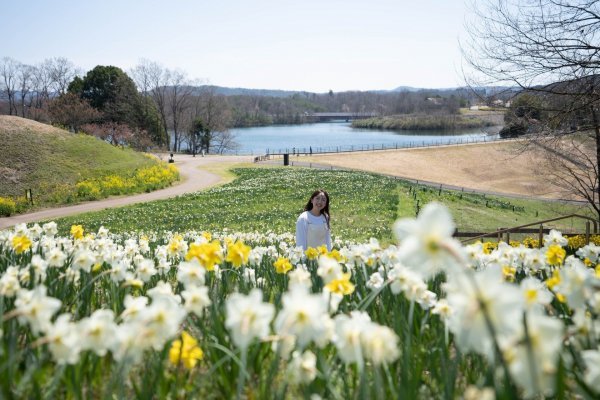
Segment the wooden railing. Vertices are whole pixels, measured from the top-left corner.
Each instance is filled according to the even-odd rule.
[[[496,231],[487,233],[473,232],[459,232],[458,230],[454,233],[454,237],[465,238],[460,241],[464,243],[471,241],[481,239],[488,237],[496,237],[499,242],[501,241],[510,242],[510,233],[534,233],[538,234],[539,242],[539,246],[542,247],[543,241],[543,235],[549,233],[550,228],[544,228],[544,224],[551,222],[572,218],[578,218],[586,220],[586,228],[585,232],[577,233],[569,233],[569,235],[584,235],[586,244],[589,244],[591,234],[598,234],[598,222],[594,219],[590,217],[577,214],[571,214],[569,215],[535,222],[510,228],[498,228]],[[593,225],[593,231],[590,229]],[[535,226],[537,228],[529,228]]]

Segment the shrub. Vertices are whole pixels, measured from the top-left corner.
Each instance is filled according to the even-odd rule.
[[[15,213],[16,209],[16,205],[15,201],[9,198],[0,197],[0,216],[9,216],[14,213]]]
[[[78,197],[91,200],[99,198],[101,194],[100,190],[94,182],[88,181],[83,181],[76,184],[77,196]]]

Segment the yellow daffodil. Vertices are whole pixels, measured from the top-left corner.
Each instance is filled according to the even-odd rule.
[[[348,295],[354,292],[355,288],[354,284],[350,282],[351,273],[343,273],[340,278],[334,279],[327,284],[326,287],[330,292],[344,295]]]
[[[506,265],[502,267],[503,276],[506,281],[512,282],[515,280],[516,268],[509,265]]]
[[[187,333],[188,332],[182,331],[182,340],[176,340],[173,342],[169,352],[169,359],[172,364],[177,365],[181,362],[185,368],[190,369],[194,368],[198,361],[203,359],[203,352],[197,344],[197,340]]]
[[[287,258],[283,257],[279,257],[273,264],[275,268],[277,273],[281,274],[285,274],[290,270],[292,269],[292,266],[290,262]]]
[[[215,240],[209,243],[199,244],[191,244],[185,258],[188,262],[195,257],[206,270],[210,271],[214,270],[214,266],[222,261],[222,250],[219,241]]]
[[[309,260],[313,260],[317,258],[319,256],[319,252],[316,248],[310,247],[305,251],[305,254]]]
[[[212,236],[210,232],[203,231],[201,235],[208,241],[211,241],[212,240]]]
[[[226,261],[231,262],[234,267],[238,268],[243,265],[247,264],[249,255],[252,247],[246,245],[241,241],[237,240],[234,244],[229,244],[227,248],[227,254]]]
[[[21,235],[23,236],[17,236],[13,237],[12,242],[12,246],[16,254],[20,254],[28,250],[31,246],[31,241],[27,236]]]
[[[324,245],[317,247],[317,251],[319,252],[319,255],[327,255],[328,251],[326,246]]]
[[[72,225],[70,231],[70,233],[74,239],[79,240],[83,238],[84,236],[84,230],[82,226],[83,225]]]
[[[546,253],[546,257],[547,261],[550,265],[561,265],[566,255],[566,252],[561,246],[557,245],[553,245],[548,248],[548,249]]]
[[[346,261],[345,257],[341,255],[339,251],[337,249],[333,249],[332,251],[328,253],[328,255],[329,257],[334,259],[339,262],[343,262]]]
[[[595,273],[596,277],[600,279],[600,264],[597,264],[595,268]]]
[[[102,266],[102,263],[98,263],[94,264],[92,268],[92,272],[96,272],[100,270]]]
[[[546,284],[549,289],[552,289],[561,282],[560,275],[558,270],[554,270],[553,273],[552,277],[551,277],[545,281]]]

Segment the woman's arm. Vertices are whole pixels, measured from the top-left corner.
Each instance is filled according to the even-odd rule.
[[[298,219],[296,225],[296,246],[301,247],[305,250],[307,250],[307,237],[308,223],[306,219],[302,213]]]
[[[329,227],[327,230],[326,237],[326,246],[328,251],[332,251],[331,234]]]

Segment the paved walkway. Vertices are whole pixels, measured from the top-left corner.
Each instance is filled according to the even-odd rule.
[[[20,223],[29,223],[57,218],[87,212],[162,199],[170,198],[187,193],[192,193],[215,185],[222,181],[222,177],[199,168],[214,163],[226,163],[230,164],[253,161],[253,156],[221,156],[193,157],[189,155],[175,155],[175,164],[180,172],[181,180],[174,185],[167,188],[151,192],[129,196],[114,197],[102,200],[82,203],[76,205],[47,209],[25,214],[21,214],[9,217],[0,217],[0,229],[5,229]]]

